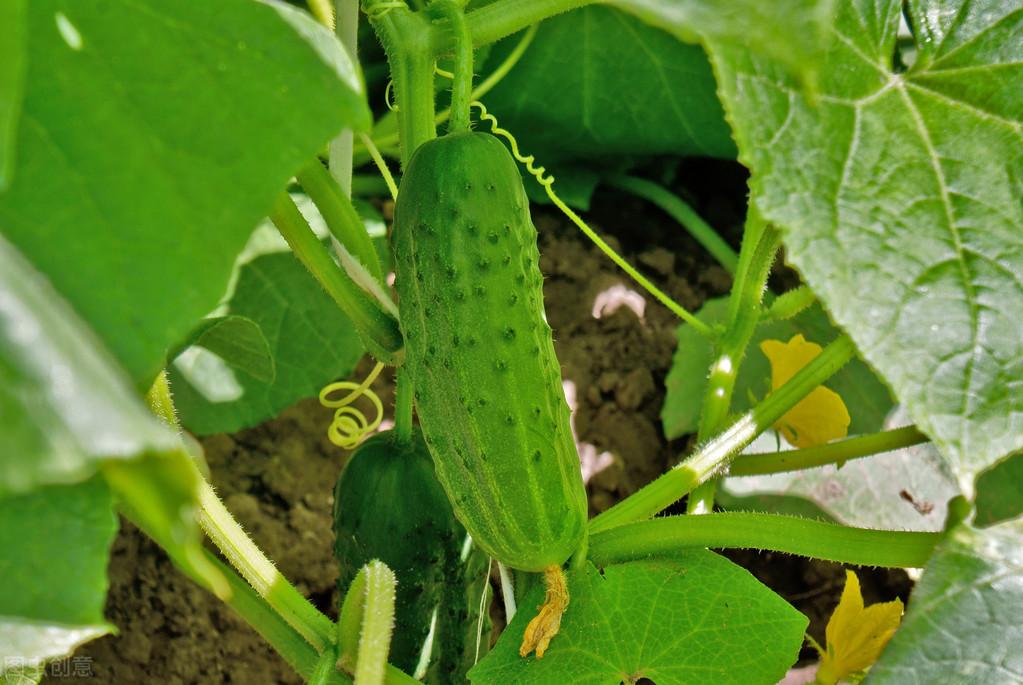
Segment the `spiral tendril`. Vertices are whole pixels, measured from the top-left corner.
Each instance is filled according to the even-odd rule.
[[[713,330],[703,322],[685,309],[652,283],[612,248],[565,203],[557,195],[553,190],[554,176],[548,173],[544,166],[537,166],[535,155],[526,155],[521,152],[516,140],[509,130],[501,128],[495,116],[490,114],[482,102],[475,100],[470,105],[480,110],[480,121],[490,123],[492,133],[504,139],[509,143],[513,157],[524,166],[527,171],[544,189],[551,202],[597,246],[600,250],[647,292],[700,333],[708,337],[713,335]]]
[[[336,409],[333,419],[327,430],[328,439],[334,444],[346,450],[351,450],[358,446],[366,435],[376,430],[381,424],[384,412],[381,400],[369,387],[385,366],[378,362],[374,368],[361,383],[350,381],[339,381],[327,385],[319,392],[319,400],[322,406]],[[364,413],[352,404],[361,397],[366,397],[372,404],[376,411],[375,417],[371,422]],[[348,390],[348,394],[338,399],[331,399],[330,395],[340,390]]]

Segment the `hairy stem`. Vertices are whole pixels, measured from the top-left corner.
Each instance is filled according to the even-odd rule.
[[[499,0],[479,8],[466,15],[466,19],[475,47],[483,46],[515,33],[529,26],[561,13],[590,4],[594,4],[597,0]]]
[[[248,536],[217,496],[209,482],[196,471],[196,476],[200,482],[198,498],[200,507],[198,518],[199,524],[213,543],[253,588],[289,625],[319,652],[326,648],[334,640],[335,628],[331,620],[322,614],[279,573],[271,561]]]
[[[602,565],[671,554],[682,548],[749,548],[782,552],[842,563],[888,567],[915,568],[924,566],[941,537],[940,533],[910,532],[864,529],[782,515],[734,512],[708,514],[700,516],[671,516],[625,525],[593,535],[590,548],[590,555],[595,564]]]
[[[926,442],[930,439],[918,430],[915,425],[847,439],[814,447],[759,454],[746,454],[738,456],[729,468],[729,475],[735,476],[761,475],[806,469],[875,455]]]
[[[855,347],[847,335],[841,335],[785,384],[770,394],[759,404],[714,438],[700,447],[694,454],[668,472],[613,507],[590,521],[591,534],[650,517],[662,510],[726,467],[732,458],[814,389],[829,378],[855,355]]]
[[[731,274],[735,274],[738,262],[738,256],[728,243],[705,221],[696,212],[689,204],[662,186],[649,180],[624,174],[611,177],[607,181],[611,186],[640,197],[654,204],[674,219],[722,265]]]
[[[415,149],[423,143],[436,137],[434,92],[433,83],[435,64],[435,51],[431,43],[440,32],[435,31],[423,15],[411,12],[407,7],[391,7],[383,11],[375,11],[373,6],[381,3],[368,2],[366,6],[366,11],[386,53],[393,83],[398,111],[398,121],[402,166],[406,166]]]
[[[339,133],[337,137],[329,143],[329,171],[342,190],[344,195],[350,197],[352,192],[353,131],[347,127]],[[335,0],[334,24],[333,29],[338,39],[348,54],[353,64],[358,64],[357,45],[359,14],[359,0]]]
[[[392,364],[399,362],[403,346],[403,341],[396,318],[384,309],[382,305],[352,280],[350,276],[335,262],[312,230],[288,194],[282,192],[269,216],[298,258],[352,321],[370,352],[381,362]]]
[[[471,101],[478,100],[488,93],[506,76],[522,57],[535,36],[537,31],[537,25],[528,28],[523,34],[516,46],[506,57],[499,66],[495,69],[477,86],[473,90],[470,96]],[[395,128],[396,112],[383,115],[374,127],[372,142],[381,148],[391,147],[397,145],[399,141],[397,131],[391,131]],[[451,112],[450,108],[437,114],[434,125],[440,125],[450,118]],[[369,146],[364,146],[369,152]]]
[[[801,285],[778,296],[767,310],[763,313],[763,318],[773,320],[784,320],[792,318],[813,304],[816,300],[815,294],[805,285]]]
[[[366,574],[364,604],[355,673],[355,685],[380,685],[384,683],[388,656],[394,623],[395,595],[395,586],[396,582],[394,574],[382,561],[372,561],[362,570]]]
[[[447,34],[454,46],[453,80],[448,133],[468,132],[470,127],[470,108],[473,74],[473,48],[471,38],[467,29],[464,15],[461,6],[452,0],[436,0],[430,6],[431,11],[447,20]]]
[[[197,498],[199,507],[197,514],[198,523],[217,548],[242,575],[256,593],[298,634],[319,651],[333,642],[335,630],[332,621],[322,614],[277,571],[273,564],[249,537],[219,499],[211,486],[192,460],[188,460],[198,486]],[[166,375],[161,373],[147,395],[147,401],[161,420],[180,432]],[[186,569],[194,579],[208,589],[213,589],[208,580]]]
[[[778,232],[763,221],[752,205],[748,213],[736,276],[729,302],[729,321],[718,347],[718,355],[711,367],[698,430],[698,439],[704,441],[721,431],[727,419],[737,376],[761,311],[761,303],[767,280],[780,240]],[[711,480],[702,484],[690,495],[687,505],[688,513],[706,513],[712,511],[716,489],[716,480]]]
[[[363,222],[352,204],[348,194],[322,165],[317,158],[297,173],[296,177],[303,188],[316,205],[333,237],[368,270],[379,284],[384,282],[383,272],[378,256]]]
[[[289,625],[232,569],[224,564],[207,550],[206,557],[226,578],[231,591],[229,598],[224,601],[230,607],[280,654],[296,672],[310,683],[323,657]],[[347,677],[335,670],[329,677],[318,682],[325,684],[338,685],[351,682]],[[201,576],[192,576],[192,580],[209,590]],[[326,649],[323,654],[332,654],[332,649]]]

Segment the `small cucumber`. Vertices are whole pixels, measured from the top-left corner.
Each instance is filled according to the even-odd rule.
[[[435,610],[437,614],[432,661],[426,682],[437,683],[465,682],[465,673],[475,661],[480,599],[488,577],[488,563],[483,553],[477,551],[462,559],[467,533],[455,517],[439,482],[421,433],[417,428],[408,444],[398,441],[393,431],[378,434],[365,441],[352,455],[336,485],[334,513],[335,553],[340,565],[339,586],[343,596],[365,563],[378,558],[393,570],[397,579],[396,624],[391,646],[390,662],[410,674],[416,669]],[[486,652],[489,633],[484,631],[481,654]]]
[[[440,480],[460,520],[483,549],[510,567],[536,572],[562,563],[578,548],[585,530],[587,504],[551,333],[544,317],[536,235],[518,168],[504,145],[489,133],[456,133],[424,143],[413,155],[403,176],[395,212],[394,247],[402,329],[406,346],[406,363],[415,386],[416,409]]]

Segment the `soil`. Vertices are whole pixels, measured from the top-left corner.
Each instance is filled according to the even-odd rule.
[[[588,482],[591,513],[602,511],[662,473],[689,450],[691,440],[666,441],[659,418],[678,322],[672,314],[645,295],[641,317],[628,304],[639,309],[633,286],[601,252],[558,215],[543,207],[534,210],[539,233],[547,315],[554,332],[565,379],[574,383],[576,406],[573,422],[580,441],[593,446],[585,450],[604,468]],[[106,616],[121,632],[87,644],[76,656],[90,659],[94,682],[115,685],[160,682],[170,685],[301,684],[297,675],[247,626],[226,607],[177,573],[161,549],[128,524],[124,524],[112,550]],[[332,415],[314,400],[302,400],[266,424],[234,435],[219,435],[202,439],[213,482],[231,511],[284,574],[326,614],[336,616],[337,592],[331,528],[332,489],[347,455],[326,440],[325,429]],[[602,189],[588,217],[605,238],[679,303],[693,311],[707,298],[727,294],[731,280],[679,226],[639,199]],[[730,551],[725,553],[811,618],[809,633],[823,643],[823,626],[838,600],[844,578],[842,566],[773,553]],[[695,159],[678,169],[672,186],[737,248],[745,198],[745,176],[736,164]],[[906,598],[911,585],[904,573],[862,568],[858,571],[867,602]],[[594,298],[615,286],[624,306],[594,317]],[[389,380],[380,378],[373,387],[387,406],[392,406]],[[795,276],[782,269],[773,278],[790,284]],[[353,376],[363,377],[372,366],[366,359]],[[801,662],[813,660],[813,651],[806,647]],[[64,680],[50,676],[43,682],[56,685]]]

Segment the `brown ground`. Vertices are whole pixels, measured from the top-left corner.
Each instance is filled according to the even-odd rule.
[[[595,247],[544,209],[538,212],[548,322],[553,326],[564,376],[577,386],[578,404],[575,423],[580,439],[614,455],[614,463],[590,481],[590,510],[601,511],[664,471],[688,449],[687,441],[666,442],[659,421],[664,381],[674,347],[675,317],[651,300],[641,321],[627,306],[599,320],[591,315],[595,295],[616,282],[632,287]],[[117,685],[157,682],[169,685],[286,684],[302,682],[256,634],[217,601],[178,574],[159,548],[127,524],[118,536],[111,558],[107,617],[120,628],[120,635],[95,640],[77,653],[92,659],[93,682]],[[321,609],[333,615],[336,598],[331,526],[332,488],[346,456],[323,437],[331,415],[312,399],[297,403],[273,421],[233,436],[213,436],[203,441],[213,481],[229,508],[283,573]],[[656,282],[685,307],[696,310],[705,298],[726,294],[731,281],[680,228],[641,201],[605,192],[593,211],[601,230]],[[820,641],[824,622],[836,603],[843,576],[841,566],[776,554],[739,551],[727,553],[811,618],[811,633]],[[696,209],[735,242],[738,237],[744,182],[731,165],[702,161],[683,169],[677,184],[714,189]],[[867,602],[907,595],[910,586],[902,573],[864,571],[860,575]],[[390,389],[379,380],[375,389],[389,407]],[[51,677],[44,682],[55,685],[65,680]]]

